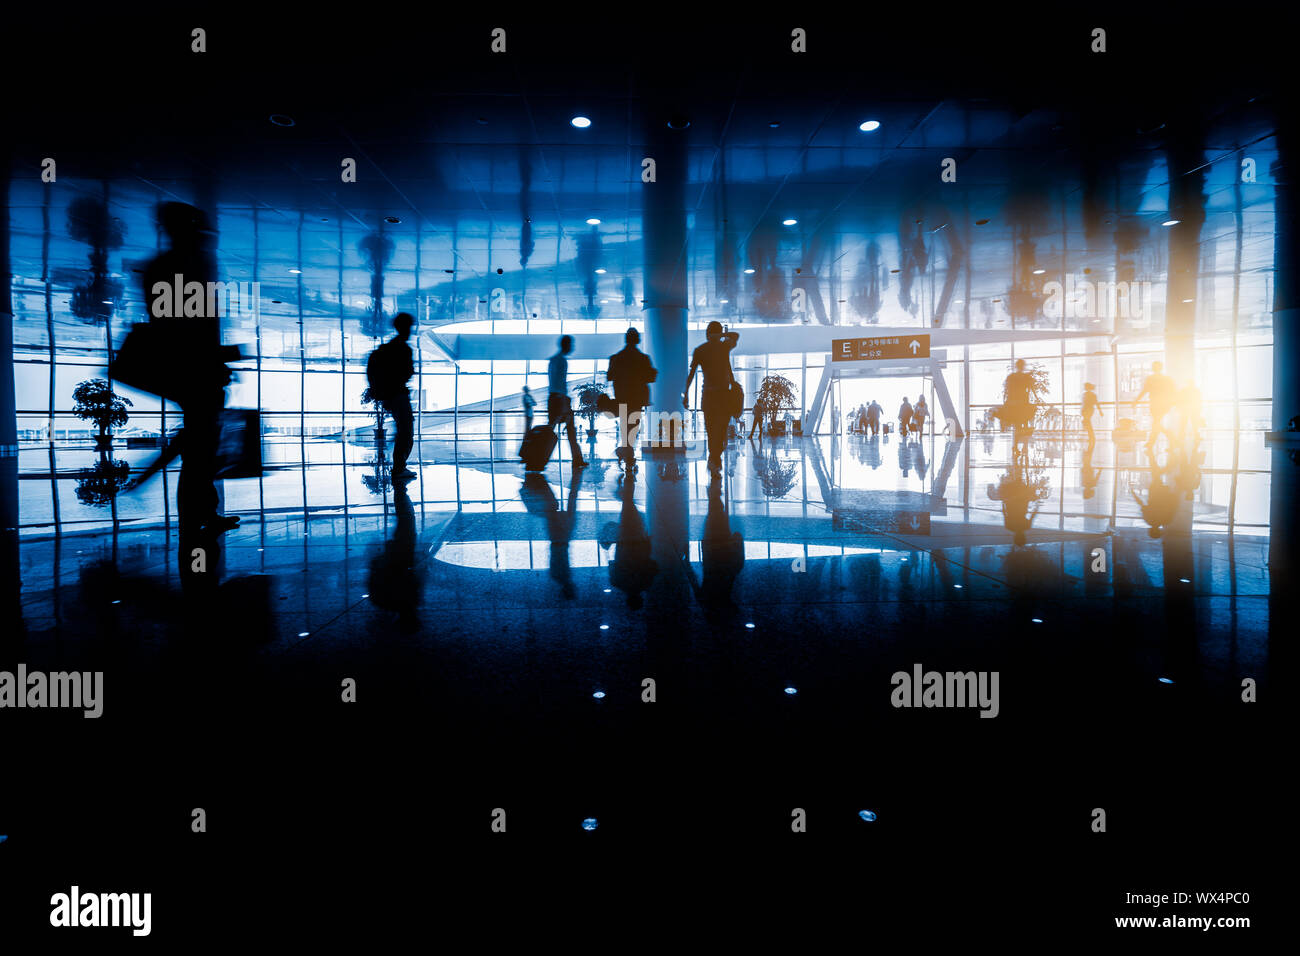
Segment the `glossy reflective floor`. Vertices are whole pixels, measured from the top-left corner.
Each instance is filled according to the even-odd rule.
[[[1181,472],[1152,478],[1144,449],[1126,452],[1103,442],[1091,455],[1097,493],[1082,498],[1085,446],[1044,440],[1029,443],[1029,467],[1011,467],[1011,437],[998,433],[963,442],[846,437],[732,442],[721,481],[709,484],[702,460],[690,456],[650,455],[630,479],[606,457],[574,479],[567,463],[553,460],[544,475],[524,476],[519,464],[423,465],[408,494],[381,485],[382,503],[336,514],[248,516],[206,559],[211,590],[186,584],[174,531],[156,528],[28,541],[22,546],[27,665],[103,667],[116,689],[113,708],[150,712],[196,677],[208,692],[234,678],[250,704],[278,711],[327,702],[343,677],[357,677],[365,703],[517,742],[524,737],[579,762],[586,747],[633,733],[676,744],[675,732],[647,726],[647,713],[667,713],[702,739],[738,733],[738,754],[791,734],[809,741],[789,757],[825,774],[822,758],[858,738],[872,747],[951,746],[982,724],[889,707],[889,676],[918,664],[942,670],[1001,669],[1004,695],[999,725],[1033,738],[1042,719],[1059,720],[1063,734],[1084,734],[1103,699],[1109,725],[1183,705],[1200,720],[1230,720],[1243,678],[1268,671],[1267,539],[1198,523],[1196,502],[1181,500],[1159,539],[1142,515],[1153,483],[1172,489]],[[460,507],[427,503],[455,485],[466,498]],[[641,700],[646,677],[657,682],[656,711]],[[1115,455],[1136,459],[1116,471]]]

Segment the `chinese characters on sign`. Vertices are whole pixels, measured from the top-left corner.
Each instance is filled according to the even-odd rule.
[[[926,358],[930,356],[930,337],[927,333],[908,336],[890,336],[870,338],[838,339],[832,341],[832,361],[856,361],[907,358]]]

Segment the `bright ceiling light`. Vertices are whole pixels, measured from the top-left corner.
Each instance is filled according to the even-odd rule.
[[[1039,268],[1032,271],[1034,275],[1040,275],[1045,273],[1046,269]]]
[[[797,219],[791,218],[783,220],[783,225],[788,226],[792,226],[797,224]]]
[[[1163,226],[1168,227],[1179,224],[1182,221],[1175,219],[1170,219],[1162,223]]]
[[[587,117],[579,115],[571,118],[571,123],[574,127],[582,129],[588,128],[591,124],[591,120]]]
[[[592,217],[594,218],[588,218],[585,222],[589,225],[597,225],[601,224],[601,219]]]
[[[606,270],[603,268],[599,268],[595,270],[596,275],[597,274],[605,274]]]
[[[301,274],[301,270],[297,269],[290,269],[288,270],[290,274]]]
[[[724,298],[720,300],[721,305],[722,304],[727,304],[729,303],[729,299]]]
[[[746,268],[744,271],[745,274],[753,274],[755,273],[755,269],[753,268]]]
[[[880,122],[876,120],[868,120],[860,124],[859,129],[864,132],[874,131],[880,127]]]

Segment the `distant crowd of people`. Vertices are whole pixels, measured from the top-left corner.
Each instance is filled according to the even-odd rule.
[[[905,395],[900,405],[897,418],[899,436],[905,438],[911,434],[920,434],[929,416],[929,408],[922,394],[913,405]],[[883,409],[873,398],[869,403],[861,404],[856,412],[851,413],[849,419],[850,430],[864,435],[877,436],[881,432]],[[889,427],[885,425],[885,432],[888,433]]]

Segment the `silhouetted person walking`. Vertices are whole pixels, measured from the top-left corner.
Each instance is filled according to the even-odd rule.
[[[528,386],[524,385],[522,392],[522,402],[525,420],[525,427],[524,431],[525,435],[533,428],[534,410],[537,403]]]
[[[1014,371],[1007,376],[1004,385],[1004,403],[999,410],[998,415],[1004,426],[1011,426],[1013,435],[1013,458],[1018,444],[1023,443],[1023,453],[1027,455],[1029,426],[1035,415],[1035,408],[1031,397],[1037,397],[1037,390],[1033,375],[1026,370],[1026,361],[1022,359],[1015,361]]]
[[[174,392],[165,396],[178,402],[184,414],[183,427],[156,461],[134,481],[137,486],[179,454],[183,458],[177,491],[178,523],[183,537],[199,532],[213,536],[237,526],[239,518],[220,515],[216,481],[221,412],[225,404],[225,389],[233,376],[224,361],[238,356],[238,348],[222,348],[220,321],[214,298],[207,293],[217,278],[216,260],[211,248],[215,234],[202,210],[184,203],[170,202],[160,205],[157,220],[170,241],[170,248],[153,259],[143,272],[144,300],[153,325],[165,330],[167,355],[158,355],[157,362],[173,361],[184,366],[165,376]],[[205,290],[200,315],[175,314],[175,304],[184,293],[173,294],[178,283],[183,291],[195,282]]]
[[[622,423],[621,434],[622,444],[617,451],[617,456],[630,468],[635,467],[635,439],[640,427],[645,407],[650,404],[650,384],[656,380],[657,373],[648,356],[636,348],[642,338],[636,328],[629,328],[625,334],[625,347],[610,357],[606,378],[613,384],[615,401],[618,406]]]
[[[900,437],[905,439],[909,432],[909,428],[912,420],[913,408],[905,395],[900,406],[898,414]]]
[[[883,412],[883,408],[873,399],[868,406],[866,410],[866,418],[872,437],[877,436],[879,432],[880,423]]]
[[[584,468],[586,464],[577,440],[575,421],[567,383],[567,356],[572,352],[574,345],[572,337],[564,334],[558,341],[559,350],[550,358],[548,366],[548,426],[562,425],[566,427],[573,468]]]
[[[760,445],[762,444],[765,428],[765,424],[764,420],[767,414],[767,410],[766,406],[761,399],[757,399],[753,407],[753,420],[748,437],[752,441],[755,431],[757,431]]]
[[[1169,429],[1165,419],[1176,403],[1177,389],[1173,379],[1163,373],[1163,362],[1155,361],[1152,365],[1152,373],[1146,379],[1142,390],[1134,401],[1135,412],[1142,398],[1149,395],[1150,412],[1152,417],[1151,433],[1147,444],[1147,448],[1154,448],[1159,434],[1164,433],[1172,445],[1176,442],[1173,434]]]
[[[1088,448],[1095,446],[1096,438],[1092,417],[1097,413],[1099,404],[1095,391],[1095,384],[1085,382],[1082,403],[1082,416],[1084,427],[1088,436]]]
[[[918,433],[922,432],[926,418],[928,417],[928,406],[923,395],[918,397],[917,401],[913,407],[912,418],[912,429]]]
[[[738,333],[726,331],[719,321],[714,320],[706,327],[706,340],[694,350],[683,397],[683,405],[687,406],[690,387],[697,370],[702,370],[701,409],[704,415],[708,449],[708,467],[711,472],[720,472],[722,455],[727,443],[727,427],[731,417],[731,403],[729,392],[734,379],[729,355],[738,342]]]
[[[393,418],[395,429],[392,481],[412,480],[416,474],[406,467],[408,457],[412,449],[414,422],[407,383],[414,374],[413,354],[408,342],[415,319],[409,313],[401,312],[392,319],[396,335],[373,351],[367,361],[367,376],[371,394]]]

